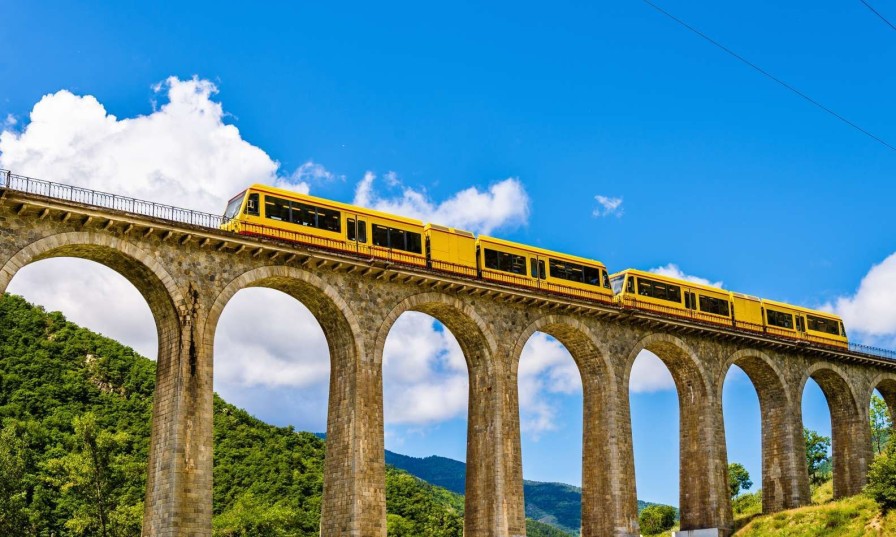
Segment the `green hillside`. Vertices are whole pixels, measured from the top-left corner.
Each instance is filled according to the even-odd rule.
[[[155,364],[126,347],[66,321],[60,313],[48,313],[16,296],[6,295],[0,299],[0,533],[4,537],[33,536],[139,536],[142,514]],[[324,442],[316,436],[266,424],[215,397],[214,524],[216,537],[313,536],[319,531]],[[462,497],[423,481],[395,468],[387,469],[387,505],[390,535],[462,537]]]
[[[70,323],[59,313],[48,313],[11,294],[0,297],[0,536],[86,536],[131,537],[140,533],[151,414],[151,399],[155,378],[155,363],[116,342]],[[218,537],[284,537],[317,536],[319,529],[324,440],[313,434],[268,425],[215,396],[214,407],[214,534]],[[463,496],[424,481],[404,471],[387,466],[386,482],[389,537],[461,537],[463,533]],[[529,537],[563,537],[569,534],[529,519],[527,529]]]
[[[581,489],[567,484],[530,481],[524,483],[525,508],[527,517],[561,530],[563,535],[577,534],[581,525]],[[465,463],[448,458],[436,456],[421,458],[412,457],[391,452],[386,450],[386,463],[406,471],[428,482],[460,494],[464,493],[466,467]],[[638,500],[639,511],[652,503]]]

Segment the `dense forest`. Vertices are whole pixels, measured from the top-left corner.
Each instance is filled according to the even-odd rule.
[[[129,537],[140,534],[155,370],[155,363],[120,344],[67,321],[61,313],[49,313],[12,294],[0,297],[0,535],[7,537],[30,536],[78,536]],[[325,441],[312,434],[269,425],[216,397],[214,423],[214,534],[219,537],[291,537],[318,535]],[[461,537],[463,532],[463,496],[388,466],[386,480],[389,536]],[[527,526],[530,537],[561,537],[569,534],[529,519]]]

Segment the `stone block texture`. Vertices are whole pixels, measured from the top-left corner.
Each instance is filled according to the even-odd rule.
[[[441,321],[457,339],[467,360],[470,378],[465,531],[467,537],[517,537],[525,535],[517,374],[522,348],[535,332],[547,333],[563,343],[576,361],[583,383],[582,536],[591,537],[639,535],[629,401],[629,379],[634,358],[645,348],[661,358],[673,374],[680,401],[681,530],[718,529],[720,535],[730,535],[733,523],[727,487],[727,460],[721,401],[724,377],[733,364],[743,369],[756,387],[762,416],[762,482],[764,511],[772,512],[805,504],[809,499],[800,409],[803,388],[810,377],[818,381],[828,400],[832,414],[835,494],[841,496],[860,492],[871,457],[868,410],[871,392],[878,387],[892,409],[896,403],[896,370],[879,365],[836,360],[802,349],[777,347],[659,321],[643,322],[612,310],[398,267],[371,260],[350,259],[293,245],[243,238],[217,231],[9,192],[0,199],[0,292],[23,266],[51,257],[78,257],[104,264],[126,277],[145,298],[158,324],[159,346],[143,536],[211,536],[212,509],[212,383],[215,329],[223,308],[241,288],[268,286],[300,300],[317,318],[329,342],[331,371],[321,536],[382,537],[386,536],[382,358],[385,340],[395,320],[406,311],[423,312]]]

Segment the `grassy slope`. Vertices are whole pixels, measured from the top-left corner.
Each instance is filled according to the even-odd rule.
[[[764,516],[755,516],[736,533],[736,537],[867,537],[896,536],[896,512],[882,517],[879,509],[874,501],[863,495],[832,501],[832,487],[830,482],[813,492],[813,505]]]

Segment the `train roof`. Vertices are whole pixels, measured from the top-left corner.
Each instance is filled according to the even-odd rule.
[[[348,212],[373,216],[406,224],[423,226],[424,223],[420,220],[392,214],[354,205],[318,197],[294,191],[257,183],[249,186],[247,190],[260,191],[264,193],[268,193],[290,199],[310,202],[321,205],[339,209]]]
[[[606,268],[604,264],[597,260],[586,258],[560,252],[553,251],[536,247],[529,245],[514,242],[489,236],[481,235],[477,238],[480,241],[490,242],[499,245],[548,256],[560,259],[564,259],[584,264],[595,265]]]
[[[611,278],[616,277],[617,275],[630,273],[647,277],[653,279],[673,283],[692,288],[704,290],[709,292],[720,293],[728,295],[730,291],[722,288],[681,279],[643,270],[629,268],[618,272],[611,275]]]

